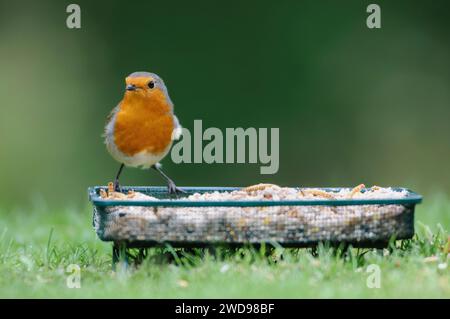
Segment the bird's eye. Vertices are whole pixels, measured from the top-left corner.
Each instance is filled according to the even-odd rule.
[[[152,89],[153,89],[155,85],[154,81],[150,81],[148,84],[148,87]]]

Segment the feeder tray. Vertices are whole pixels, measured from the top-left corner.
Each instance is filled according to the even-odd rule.
[[[168,244],[174,247],[202,247],[220,244],[235,246],[247,244],[255,245],[276,243],[284,247],[312,247],[323,241],[335,245],[343,244],[355,247],[386,247],[391,238],[408,239],[414,235],[414,206],[422,201],[422,196],[403,188],[392,188],[396,192],[406,192],[406,196],[399,198],[308,199],[294,200],[187,200],[186,197],[195,193],[229,192],[241,189],[234,187],[181,187],[187,192],[177,198],[167,193],[167,187],[122,187],[122,191],[126,193],[130,190],[157,198],[157,200],[135,200],[102,198],[99,193],[107,190],[106,186],[89,187],[89,197],[94,206],[93,225],[97,234],[102,241],[113,241],[116,253],[119,246],[129,248],[139,247],[143,248]],[[339,192],[343,188],[321,188],[320,191]],[[308,188],[297,188],[299,192]]]

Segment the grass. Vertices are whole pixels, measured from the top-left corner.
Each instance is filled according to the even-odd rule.
[[[56,211],[49,210],[42,202],[31,209],[15,210],[0,210],[0,298],[92,298],[122,298],[267,298],[368,298],[391,297],[450,298],[449,271],[447,256],[450,221],[450,200],[443,195],[426,198],[425,203],[418,206],[416,217],[416,235],[413,240],[393,243],[388,251],[350,249],[348,253],[322,245],[315,250],[303,249],[262,248],[257,250],[250,247],[234,250],[219,248],[214,254],[198,249],[189,252],[167,248],[151,249],[147,257],[140,266],[127,271],[119,267],[115,273],[111,269],[111,245],[98,240],[91,226],[91,212],[89,207],[84,209],[68,208]],[[81,289],[69,289],[66,284],[68,276],[67,268],[72,263],[81,267]],[[367,282],[372,264],[378,265],[381,272],[380,288],[368,289]],[[427,262],[425,257],[436,256],[435,261]]]

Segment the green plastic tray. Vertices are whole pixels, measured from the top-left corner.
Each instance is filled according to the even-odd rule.
[[[148,247],[169,244],[175,247],[202,247],[220,244],[235,246],[246,244],[258,245],[264,242],[270,244],[276,242],[286,247],[308,247],[316,245],[320,242],[328,242],[333,245],[350,244],[356,247],[385,247],[393,236],[398,239],[408,239],[414,235],[414,217],[415,205],[422,201],[422,196],[405,188],[392,188],[396,191],[407,191],[407,196],[402,198],[372,199],[277,200],[249,201],[244,200],[228,201],[196,201],[186,200],[182,198],[194,193],[234,191],[240,187],[180,187],[187,192],[179,196],[168,195],[166,187],[122,187],[122,192],[133,190],[158,198],[158,200],[139,201],[135,200],[112,200],[100,198],[100,189],[107,190],[106,186],[89,187],[89,198],[94,208],[93,225],[101,241],[113,241],[116,254],[119,245],[129,247]],[[240,219],[247,219],[247,212],[253,212],[252,218],[247,225],[241,226]],[[281,216],[268,225],[263,218],[264,214],[268,214],[272,217]],[[343,188],[321,188],[322,190],[338,192]],[[232,207],[245,208],[242,212],[232,212]],[[293,217],[286,213],[292,211],[298,215]],[[189,212],[176,210],[185,207]]]

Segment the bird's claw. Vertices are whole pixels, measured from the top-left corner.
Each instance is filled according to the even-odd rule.
[[[114,184],[114,191],[117,192],[121,192],[121,187],[119,183],[117,182],[119,181],[115,181]]]
[[[180,194],[185,193],[187,192],[177,187],[174,182],[169,182],[168,187],[168,192],[169,194],[173,194],[177,195]]]

